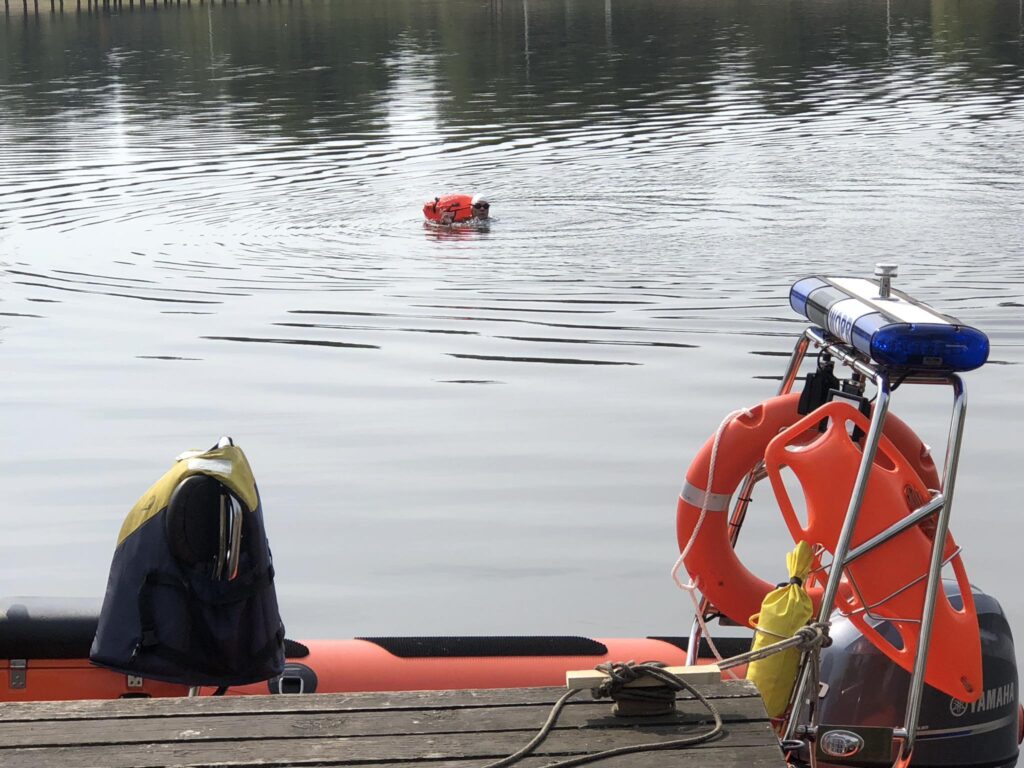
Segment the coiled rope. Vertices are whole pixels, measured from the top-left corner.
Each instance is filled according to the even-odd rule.
[[[683,749],[711,741],[725,733],[721,715],[715,705],[689,682],[667,670],[662,662],[629,662],[602,663],[595,668],[610,678],[592,692],[594,699],[604,698],[665,701],[665,691],[624,687],[642,676],[652,677],[661,682],[673,698],[680,691],[686,691],[703,704],[714,720],[714,727],[705,733],[683,738],[614,748],[550,763],[543,768],[569,768],[613,757],[650,751]],[[770,656],[792,648],[798,648],[805,651],[828,642],[827,625],[815,622],[799,629],[793,636],[759,649],[720,660],[719,667],[726,669]],[[543,743],[554,727],[564,707],[581,689],[572,689],[563,694],[554,704],[546,721],[531,741],[513,754],[485,765],[480,768],[507,768],[531,754]]]
[[[705,733],[683,738],[614,748],[550,763],[544,768],[568,768],[617,756],[651,751],[680,749],[697,745],[717,738],[724,733],[723,721],[716,706],[687,681],[666,670],[661,662],[608,662],[595,668],[609,676],[609,680],[592,691],[594,698],[618,696],[625,685],[643,676],[654,677],[673,692],[686,691],[703,704],[714,720],[714,727]],[[521,749],[505,758],[488,764],[481,768],[506,768],[531,754],[546,738],[554,726],[563,708],[579,690],[575,689],[564,693],[554,705],[545,723],[533,739]],[[652,695],[640,693],[641,689],[630,689],[630,696],[648,698]]]

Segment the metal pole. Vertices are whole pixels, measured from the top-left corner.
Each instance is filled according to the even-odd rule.
[[[814,327],[810,327],[805,330],[805,334],[820,348],[825,350],[837,360],[867,378],[875,379],[878,373],[877,369],[857,357],[853,352],[839,344],[829,342],[823,331]]]
[[[940,509],[945,502],[945,497],[940,493],[912,513],[849,552],[846,559],[847,566],[859,558],[908,529],[917,525]]]
[[[876,265],[874,275],[879,278],[879,294],[877,298],[887,300],[891,298],[891,280],[898,275],[898,268],[897,264],[880,263]]]
[[[698,618],[695,614],[688,640],[687,650],[686,665],[691,666],[696,665],[699,657],[699,647],[702,636],[702,632]],[[702,617],[706,604],[706,600],[702,599],[698,609]]]
[[[810,341],[810,339],[805,332],[796,343],[788,365],[787,370],[780,385],[777,395],[783,395],[787,394],[791,391],[800,367],[805,357]]]
[[[945,502],[937,518],[935,534],[922,614],[918,651],[908,693],[905,721],[906,734],[903,741],[901,755],[903,760],[909,761],[914,747],[921,702],[936,600],[939,592],[942,588],[941,577],[944,550],[951,510],[966,413],[966,394],[961,378],[954,374],[949,377],[954,390],[954,412],[948,439],[943,478],[943,491]]]
[[[884,420],[888,410],[890,395],[888,376],[882,372],[874,372],[873,377],[877,392],[874,410],[864,445],[861,461],[851,495],[850,501],[833,557],[831,568],[822,599],[818,620],[827,626],[836,600],[847,556],[858,519],[878,445],[881,439]],[[787,725],[785,739],[792,739],[795,735],[798,716],[809,680],[809,666],[817,664],[818,654],[816,649],[803,656],[794,699],[794,707]]]

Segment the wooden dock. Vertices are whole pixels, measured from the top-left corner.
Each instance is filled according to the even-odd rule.
[[[474,768],[516,752],[533,738],[564,688],[220,697],[0,704],[0,764],[6,768],[141,768],[171,766],[361,766],[365,768],[397,768],[417,761],[441,768]],[[566,705],[556,727],[535,753],[516,765],[539,768],[555,761],[615,747],[683,738],[710,730],[713,721],[699,702],[681,693],[676,714],[644,718],[613,717],[609,700],[595,701],[584,691]],[[712,768],[784,768],[785,763],[755,688],[746,681],[700,685],[701,691],[720,709],[726,733],[715,741],[669,754],[655,751],[607,759],[595,765],[610,768],[660,768],[666,764]]]

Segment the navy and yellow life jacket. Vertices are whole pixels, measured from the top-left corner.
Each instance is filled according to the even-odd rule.
[[[174,466],[138,500],[121,527],[90,658],[94,663],[129,674],[193,686],[225,686],[249,684],[278,676],[284,668],[284,628],[278,611],[271,554],[266,537],[257,487],[243,451],[223,439],[218,446],[208,451],[180,455]]]

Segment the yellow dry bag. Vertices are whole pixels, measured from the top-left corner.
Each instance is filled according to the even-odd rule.
[[[787,564],[791,582],[774,590],[764,597],[760,613],[750,617],[750,625],[756,630],[752,650],[756,650],[792,636],[810,620],[814,605],[802,586],[812,565],[812,550],[806,542],[800,541],[792,552],[787,554]],[[749,663],[746,677],[755,683],[762,696],[769,717],[777,717],[785,713],[796,678],[801,653],[799,649],[792,648]]]

